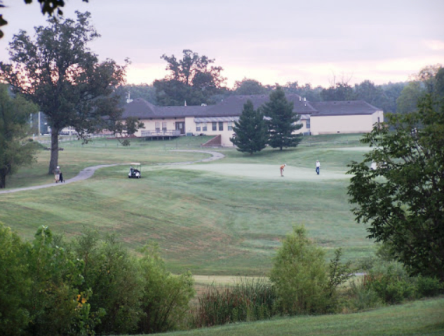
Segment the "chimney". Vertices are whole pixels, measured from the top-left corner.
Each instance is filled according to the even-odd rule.
[[[187,106],[186,99],[184,102],[184,106]]]

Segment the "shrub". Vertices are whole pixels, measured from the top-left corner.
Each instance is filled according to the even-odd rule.
[[[376,292],[380,299],[385,303],[390,304],[394,304],[402,302],[404,299],[413,298],[415,293],[415,287],[412,278],[410,278],[401,264],[394,262],[387,263],[382,263],[377,267],[371,270],[364,278],[366,287]]]
[[[244,321],[252,321],[268,319],[277,314],[276,306],[277,298],[274,288],[269,282],[263,279],[254,279],[250,280],[243,280],[232,287],[227,287],[219,289],[213,285],[209,286],[204,294],[199,299],[199,305],[194,320],[194,327],[204,327]]]
[[[129,255],[128,251],[119,243],[114,235],[107,236],[104,241],[99,241],[97,232],[85,229],[83,233],[73,243],[71,249],[75,252],[78,259],[83,260],[82,274],[84,281],[80,287],[82,291],[92,290],[93,295],[88,301],[91,306],[91,310],[97,314],[103,309],[107,314],[101,318],[101,323],[96,326],[95,331],[101,334],[122,333],[129,333],[135,331],[142,312],[140,299],[142,295],[142,289],[141,280],[135,259]]]
[[[416,280],[416,290],[419,297],[428,297],[435,296],[441,294],[444,290],[444,284],[440,283],[439,279],[435,278],[428,277],[418,276]]]
[[[21,335],[29,321],[29,313],[25,307],[25,298],[29,295],[31,283],[27,271],[24,253],[25,244],[21,242],[20,238],[8,228],[5,228],[0,222],[0,318],[0,335]]]
[[[353,310],[363,310],[371,308],[376,307],[382,304],[382,302],[377,293],[371,289],[365,286],[363,281],[352,281],[350,284],[349,291],[351,295],[350,299],[348,301],[348,305],[350,305]]]
[[[301,227],[299,228],[294,228],[294,232],[286,237],[283,241],[282,247],[278,250],[270,276],[270,279],[275,287],[279,301],[279,308],[283,314],[291,314],[324,313],[332,303],[330,296],[328,269],[324,259],[325,254],[321,249],[313,244],[306,236],[305,228]]]
[[[180,322],[184,320],[184,316],[189,310],[189,303],[195,292],[193,286],[194,281],[190,272],[178,276],[174,276],[166,271],[163,260],[160,257],[157,245],[148,245],[141,250],[142,256],[138,261],[142,279],[142,287],[141,308],[143,313],[138,324],[138,332],[143,333],[152,333],[163,332],[176,329]]]

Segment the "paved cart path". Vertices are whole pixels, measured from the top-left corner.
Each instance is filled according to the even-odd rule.
[[[43,185],[20,188],[5,190],[0,191],[0,194],[4,194],[22,191],[30,190],[34,190],[52,187],[60,187],[71,183],[80,181],[85,180],[93,176],[96,170],[103,168],[121,165],[129,165],[129,163],[121,163],[119,164],[113,164],[99,165],[85,168],[76,176],[72,178],[68,179],[63,183],[52,183]],[[164,165],[184,165],[197,163],[202,162],[208,162],[218,160],[226,157],[222,154],[217,152],[212,151],[190,150],[173,150],[180,152],[191,152],[211,154],[211,157],[196,161],[191,161],[171,163],[161,164]]]

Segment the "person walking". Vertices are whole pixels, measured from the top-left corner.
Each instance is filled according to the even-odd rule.
[[[316,163],[316,172],[318,176],[320,173],[320,169],[321,165],[319,160],[317,160]]]
[[[58,165],[54,171],[54,175],[55,183],[58,183],[60,180],[60,175],[61,171],[59,166]]]
[[[284,169],[286,166],[286,164],[284,164],[280,166],[280,171],[281,177],[285,177],[283,175]]]

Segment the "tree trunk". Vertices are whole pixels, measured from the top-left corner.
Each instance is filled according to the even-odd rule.
[[[5,169],[0,169],[0,189],[5,188],[6,188],[6,174]]]
[[[59,129],[53,128],[51,128],[51,155],[48,173],[50,175],[54,173],[54,171],[58,165],[59,145],[58,134],[59,136]]]

